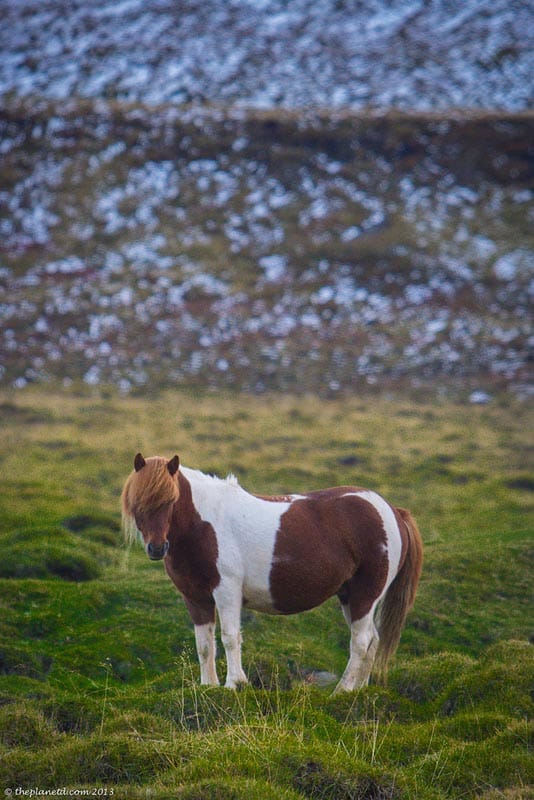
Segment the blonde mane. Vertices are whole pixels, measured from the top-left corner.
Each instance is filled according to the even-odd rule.
[[[133,471],[126,480],[121,496],[123,529],[125,537],[128,542],[132,542],[138,537],[138,531],[135,520],[135,513],[142,514],[155,511],[168,503],[175,503],[179,496],[178,482],[169,472],[167,468],[167,460],[162,457],[152,457],[146,459],[145,466],[138,471]]]

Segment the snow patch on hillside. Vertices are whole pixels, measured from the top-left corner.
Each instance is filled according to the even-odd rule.
[[[534,11],[531,3],[514,0],[468,0],[462,3],[374,0],[362,4],[331,0],[265,0],[261,2],[210,0],[159,0],[155,2],[102,0],[97,5],[80,0],[52,0],[44,5],[38,0],[0,0],[0,16],[4,19],[0,31],[0,93],[66,99],[73,96],[106,97],[151,104],[199,102],[242,104],[257,107],[361,107],[416,109],[479,108],[525,109],[532,105],[534,64]]]

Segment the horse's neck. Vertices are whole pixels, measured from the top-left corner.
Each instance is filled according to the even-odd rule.
[[[219,520],[222,514],[227,517],[244,502],[252,496],[239,486],[234,476],[230,476],[226,479],[220,479],[203,473],[199,471],[181,467],[180,471],[190,487],[193,506],[202,519],[213,523]]]
[[[260,540],[271,535],[273,530],[277,530],[280,524],[280,517],[290,507],[291,498],[266,499],[251,494],[239,486],[236,479],[232,476],[224,480],[212,477],[187,468],[182,470],[183,477],[189,484],[197,522],[199,518],[211,524],[217,537],[224,538],[228,536],[236,537],[241,543]]]

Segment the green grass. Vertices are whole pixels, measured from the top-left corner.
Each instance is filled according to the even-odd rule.
[[[527,433],[532,422],[526,405],[495,402],[483,407],[374,398],[321,401],[311,397],[165,394],[148,399],[71,393],[47,393],[37,389],[0,396],[2,470],[0,540],[0,783],[7,787],[105,787],[118,798],[257,800],[379,800],[383,798],[521,800],[533,796],[531,737],[533,660],[531,588],[531,479]],[[396,504],[410,507],[420,525],[425,545],[425,564],[416,606],[412,611],[386,686],[377,685],[340,697],[309,682],[318,670],[342,673],[349,637],[336,602],[296,617],[274,618],[249,612],[243,613],[244,661],[252,685],[239,692],[199,687],[193,632],[184,607],[160,565],[150,564],[140,548],[126,549],[119,531],[118,495],[136,451],[170,456],[177,451],[186,465],[223,474],[233,470],[247,489],[260,492],[294,491],[347,483],[375,488]]]

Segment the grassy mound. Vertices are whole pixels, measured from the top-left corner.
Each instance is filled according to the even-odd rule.
[[[24,528],[0,535],[0,546],[3,552],[3,557],[0,563],[0,578],[57,578],[68,581],[89,581],[101,576],[103,567],[109,562],[116,562],[117,530],[118,526],[116,522],[111,525],[100,522],[95,524],[95,520],[87,514],[65,520],[64,527],[57,526],[42,528]],[[99,544],[108,545],[107,552]]]

